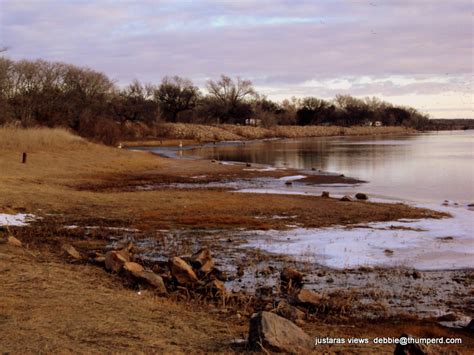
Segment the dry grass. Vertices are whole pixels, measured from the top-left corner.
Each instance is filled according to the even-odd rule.
[[[175,353],[179,352],[194,353],[215,352],[231,348],[227,345],[232,339],[228,324],[213,317],[203,311],[204,307],[199,311],[192,309],[185,304],[178,304],[163,298],[158,298],[145,291],[139,296],[135,290],[124,289],[119,278],[108,274],[100,268],[83,265],[75,265],[62,263],[53,256],[44,252],[29,253],[21,249],[0,244],[0,267],[2,278],[0,289],[0,331],[2,335],[0,347],[4,353],[107,353],[114,352]]]
[[[0,150],[4,150],[9,151],[14,150],[27,152],[43,150],[51,151],[60,149],[63,150],[68,150],[87,149],[92,145],[84,139],[71,133],[67,129],[57,128],[52,129],[42,127],[25,129],[14,127],[0,127]]]
[[[150,291],[142,291],[140,296],[136,290],[124,288],[119,278],[105,272],[100,268],[87,265],[65,263],[46,251],[30,250],[0,244],[0,271],[3,279],[0,285],[0,348],[6,353],[155,353],[241,353],[246,351],[244,346],[233,346],[229,343],[235,339],[245,339],[248,327],[248,316],[237,317],[235,309],[212,308],[202,303],[182,300],[177,302],[154,296]],[[462,345],[447,345],[431,348],[432,353],[449,353],[470,354],[474,343],[474,338],[465,331],[444,328],[436,324],[402,319],[394,321],[346,321],[334,322],[316,319],[302,326],[309,335],[320,337],[368,338],[381,337],[396,337],[406,333],[422,337],[460,337],[464,340]],[[364,353],[393,354],[394,345],[388,344],[318,346],[313,353]]]
[[[148,153],[132,152],[88,143],[66,134],[45,130],[18,132],[25,139],[30,134],[34,136],[29,143],[17,139],[0,147],[0,209],[13,210],[22,208],[38,214],[61,213],[65,225],[73,219],[82,220],[85,224],[108,223],[130,227],[136,225],[145,228],[167,227],[284,228],[283,222],[270,217],[291,212],[298,215],[297,222],[309,226],[392,219],[404,217],[439,216],[429,211],[416,209],[401,205],[386,205],[361,202],[349,203],[305,196],[287,196],[240,194],[221,191],[164,189],[155,191],[127,192],[123,190],[107,190],[99,187],[121,180],[124,187],[128,176],[153,182],[153,176],[177,178],[203,174],[222,176],[242,174],[242,167],[217,165],[206,161],[179,161],[160,158]],[[57,252],[59,235],[53,231],[48,234],[48,247],[42,247],[38,232],[32,229],[30,239],[23,239],[31,249],[24,250],[0,244],[0,331],[2,335],[0,346],[3,352],[22,353],[38,352],[65,353],[133,352],[190,353],[244,351],[242,347],[236,349],[228,345],[233,338],[242,338],[247,329],[248,319],[227,311],[217,316],[210,313],[205,305],[177,303],[148,294],[138,295],[135,291],[123,288],[120,280],[93,266],[67,264],[58,259]],[[310,335],[363,336],[399,335],[403,324],[387,325],[369,328],[363,325],[354,328],[334,327],[315,322],[304,325]],[[31,149],[27,164],[21,164],[19,157],[27,143]],[[101,245],[105,241],[97,239],[97,244],[92,240],[77,240],[75,245],[80,248],[83,243]],[[393,346],[381,346],[364,350],[393,352]],[[81,190],[84,184],[98,189]],[[466,338],[466,347],[473,344]],[[3,138],[9,138],[4,129]]]
[[[202,189],[184,190],[163,189],[151,191],[136,191],[136,186],[142,182],[148,184],[177,181],[204,174],[214,181],[225,178],[254,177],[242,170],[246,166],[232,166],[213,164],[208,161],[181,161],[161,158],[149,153],[128,151],[84,142],[87,146],[68,144],[75,139],[66,133],[63,142],[67,145],[42,151],[40,142],[53,141],[56,130],[33,130],[37,144],[33,145],[26,164],[21,163],[21,148],[0,149],[0,210],[20,208],[39,214],[52,211],[66,213],[77,218],[89,218],[95,217],[131,220],[142,227],[162,227],[183,226],[200,227],[285,228],[286,221],[271,217],[289,212],[299,216],[293,221],[309,227],[345,223],[357,223],[370,221],[431,216],[438,217],[442,215],[401,205],[386,205],[361,202],[345,203],[334,200],[303,196],[289,196],[227,193],[229,192]],[[24,137],[28,137],[29,132],[23,131]]]
[[[348,135],[369,135],[392,134],[405,134],[415,131],[412,129],[398,126],[394,127],[390,126],[384,127],[365,127],[357,126],[351,127],[329,126],[276,126],[269,128],[225,124],[219,125],[206,125],[194,124],[172,123],[167,123],[157,127],[157,133],[160,137],[168,139],[174,139],[189,140],[193,143],[220,141],[245,140],[276,138],[293,138],[316,137]],[[146,140],[138,144],[135,142],[125,142],[126,145],[147,145]]]

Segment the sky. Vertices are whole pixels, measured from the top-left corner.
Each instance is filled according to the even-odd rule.
[[[375,96],[395,104],[412,106],[434,118],[474,118],[473,71],[473,2],[469,0],[246,0],[221,1],[201,0],[0,0],[0,47],[8,47],[7,56],[13,59],[41,59],[66,62],[88,67],[105,73],[122,86],[135,79],[158,84],[165,75],[179,75],[190,79],[203,89],[207,80],[217,78],[222,74],[250,79],[258,91],[277,101],[293,96],[300,97],[313,96],[332,99],[336,94],[348,94],[359,97]]]

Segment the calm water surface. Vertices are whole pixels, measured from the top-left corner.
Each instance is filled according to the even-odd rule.
[[[183,155],[211,159],[266,164],[277,167],[304,169],[316,168],[326,171],[340,173],[367,181],[360,189],[379,196],[390,197],[422,202],[437,202],[447,200],[463,203],[474,203],[474,130],[468,131],[456,131],[434,132],[413,135],[366,137],[334,137],[279,140],[232,145],[207,146],[183,151]]]

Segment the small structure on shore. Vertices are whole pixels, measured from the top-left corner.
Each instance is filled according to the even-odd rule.
[[[259,119],[251,118],[247,118],[249,119],[245,119],[245,125],[256,126],[254,127],[259,126],[261,125],[261,120]]]

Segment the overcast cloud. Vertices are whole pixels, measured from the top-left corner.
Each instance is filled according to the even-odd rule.
[[[201,87],[208,78],[215,78],[221,74],[236,75],[251,79],[260,91],[277,100],[284,97],[313,95],[328,98],[340,93],[362,96],[378,96],[392,102],[412,105],[436,117],[473,117],[472,73],[473,65],[472,2],[468,0],[382,0],[259,1],[255,0],[223,1],[95,0],[0,0],[0,46],[9,46],[8,56],[15,59],[43,59],[68,62],[102,71],[123,85],[135,78],[147,82],[159,82],[163,76],[176,74],[190,78]]]

